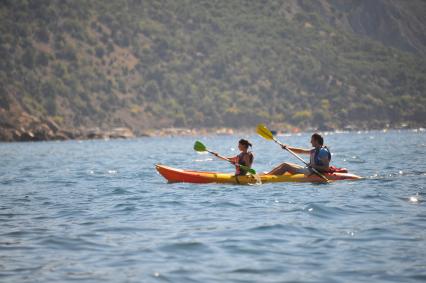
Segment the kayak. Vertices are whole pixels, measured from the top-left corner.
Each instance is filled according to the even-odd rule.
[[[170,183],[178,182],[195,183],[218,183],[241,184],[254,184],[259,182],[260,179],[261,183],[284,182],[325,182],[322,178],[314,174],[307,176],[303,174],[289,174],[287,173],[283,175],[254,175],[236,176],[231,173],[208,172],[200,171],[186,170],[174,168],[165,165],[157,164],[156,167],[157,171]],[[362,179],[362,177],[348,173],[326,173],[325,175],[330,181],[345,180],[353,180]]]

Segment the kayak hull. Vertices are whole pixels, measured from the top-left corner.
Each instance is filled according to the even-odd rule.
[[[209,172],[188,170],[179,169],[159,164],[155,165],[157,170],[168,182],[205,183],[218,183],[241,184],[253,184],[258,183],[259,179],[263,183],[286,182],[324,182],[323,179],[315,174],[307,176],[303,174],[266,175],[259,175],[253,176],[249,175],[243,176],[235,176],[234,174],[228,173]],[[361,177],[350,173],[334,173],[325,175],[330,181],[345,180],[354,180],[361,179]]]

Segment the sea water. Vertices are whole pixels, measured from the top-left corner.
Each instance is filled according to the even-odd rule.
[[[240,185],[168,183],[155,169],[156,162],[180,168],[211,171],[234,172],[231,165],[210,155],[196,153],[192,148],[195,140],[201,140],[208,148],[227,156],[236,156],[238,139],[247,137],[253,144],[255,159],[253,167],[259,172],[266,171],[284,161],[296,163],[300,162],[275,144],[255,135],[143,138],[128,140],[104,140],[0,144],[0,282],[426,282],[426,132],[421,130],[328,133],[324,137],[333,154],[332,163],[364,177],[361,181],[342,181],[325,184],[299,183],[281,183],[246,186]],[[310,134],[277,136],[280,141],[294,146],[309,147]]]

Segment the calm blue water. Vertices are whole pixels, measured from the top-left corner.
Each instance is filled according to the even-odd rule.
[[[426,164],[426,131],[400,131],[328,134],[325,138],[332,150],[334,165],[348,167],[351,172],[367,177],[361,181],[324,184],[269,184],[258,186],[169,184],[154,170],[154,164],[160,162],[171,166],[204,170],[233,171],[232,167],[224,162],[192,151],[194,140],[199,139],[210,148],[226,155],[233,155],[239,136],[145,138],[130,140],[17,143],[0,144],[0,282],[289,282],[426,282]],[[275,144],[253,135],[248,137],[254,144],[255,160],[254,169],[265,172],[282,161],[299,162]],[[309,134],[278,137],[281,141],[297,146],[308,146]]]

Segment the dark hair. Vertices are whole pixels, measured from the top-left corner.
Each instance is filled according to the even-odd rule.
[[[248,147],[252,147],[252,145],[249,141],[244,139],[240,139],[239,142],[239,144],[246,146],[248,149]]]
[[[312,138],[318,142],[322,147],[324,143],[324,141],[323,137],[319,134],[318,133],[314,133],[312,136]]]

